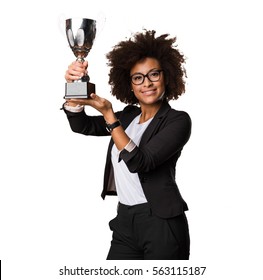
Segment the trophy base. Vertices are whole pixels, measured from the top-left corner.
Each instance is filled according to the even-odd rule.
[[[91,93],[95,93],[95,84],[87,82],[74,82],[72,83],[66,83],[65,86],[65,94],[64,98],[66,99],[75,98],[83,99],[88,98]]]

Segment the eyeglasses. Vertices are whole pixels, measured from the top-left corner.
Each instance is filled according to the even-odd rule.
[[[150,71],[146,74],[145,75],[141,73],[136,73],[130,76],[131,80],[131,82],[135,85],[140,85],[144,83],[145,77],[147,77],[149,81],[154,82],[155,82],[159,81],[160,77],[160,73],[164,71],[163,70],[159,70],[155,69],[157,70],[152,70]]]

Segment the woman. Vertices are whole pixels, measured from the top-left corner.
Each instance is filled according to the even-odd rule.
[[[190,243],[187,220],[184,211],[188,210],[187,205],[181,196],[175,181],[175,171],[176,163],[184,146],[190,137],[191,127],[191,121],[189,116],[186,112],[173,110],[168,103],[169,100],[176,99],[185,91],[185,71],[183,67],[184,57],[173,45],[177,38],[168,39],[168,33],[156,38],[155,31],[146,31],[135,34],[133,38],[119,43],[107,55],[111,69],[109,76],[109,83],[112,87],[112,94],[119,100],[127,104],[123,111],[114,113],[111,103],[106,99],[92,93],[88,99],[71,99],[66,102],[63,107],[73,131],[87,135],[104,136],[111,136],[106,162],[102,197],[117,193],[119,201],[117,215],[109,224],[113,232],[111,245],[107,259],[189,259]],[[78,79],[86,73],[87,63],[73,62],[64,75],[68,83]],[[101,116],[87,116],[83,108],[84,105],[92,106],[100,112]]]

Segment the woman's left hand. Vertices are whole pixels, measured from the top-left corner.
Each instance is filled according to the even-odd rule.
[[[111,102],[104,98],[100,97],[94,93],[92,93],[88,99],[69,99],[68,101],[69,103],[73,103],[81,105],[87,105],[92,107],[102,113],[104,117],[108,114],[113,112]]]

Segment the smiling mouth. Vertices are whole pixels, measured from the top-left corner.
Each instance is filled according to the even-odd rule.
[[[142,94],[147,96],[152,95],[156,93],[156,90],[152,89],[152,90],[143,91]]]

